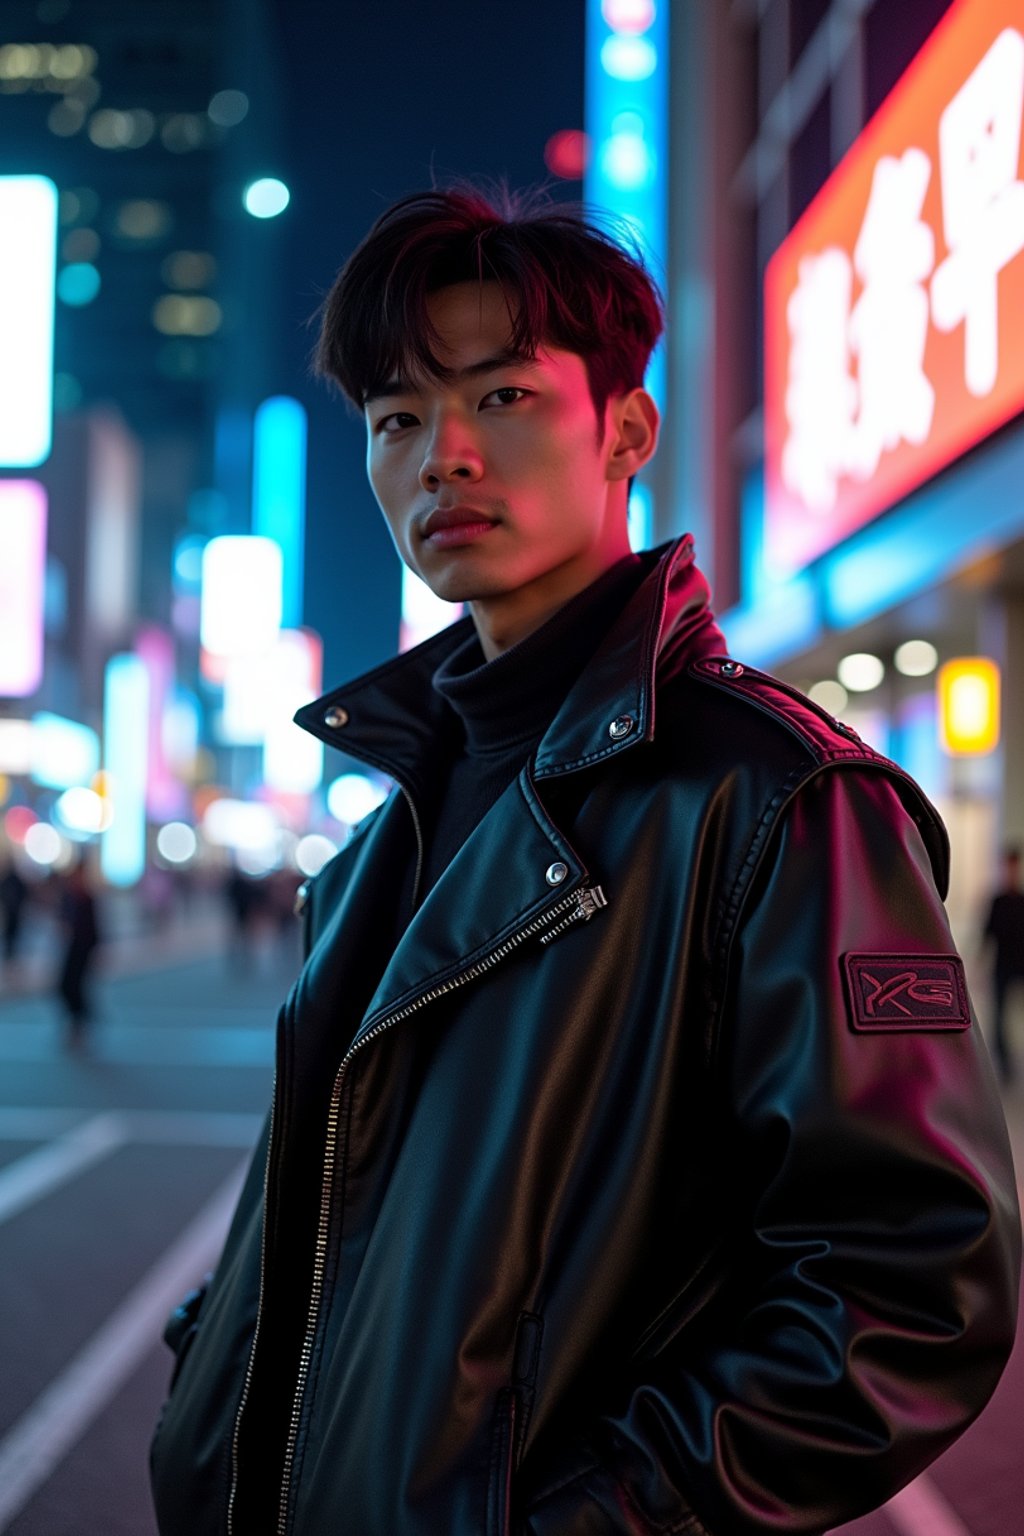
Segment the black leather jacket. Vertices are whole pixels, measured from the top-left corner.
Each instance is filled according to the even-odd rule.
[[[576,684],[528,765],[479,825],[413,917],[392,955],[397,874],[417,852],[417,804],[433,744],[431,671],[468,632],[467,620],[299,713],[313,732],[391,774],[401,787],[311,884],[306,965],[280,1013],[273,1123],[256,1156],[217,1272],[197,1314],[184,1314],[177,1373],[152,1453],[161,1536],[615,1536],[675,1532],[821,1532],[885,1500],[963,1431],[990,1396],[1012,1344],[1020,1251],[1014,1182],[1001,1111],[943,911],[948,844],[936,814],[909,778],[796,692],[727,658],[686,539],[651,553],[648,577]]]

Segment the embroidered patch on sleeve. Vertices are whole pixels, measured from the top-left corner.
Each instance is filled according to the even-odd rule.
[[[843,957],[852,1027],[859,1031],[923,1030],[964,1030],[970,1026],[971,1020],[962,960],[957,955],[887,954],[849,954]]]

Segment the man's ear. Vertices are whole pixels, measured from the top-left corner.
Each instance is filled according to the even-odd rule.
[[[660,414],[653,398],[643,387],[637,387],[623,395],[610,397],[607,404],[609,433],[608,454],[606,473],[609,480],[615,481],[632,478],[652,457],[657,447],[660,423]]]

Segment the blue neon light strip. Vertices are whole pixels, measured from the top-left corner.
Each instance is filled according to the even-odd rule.
[[[829,631],[841,633],[951,578],[956,572],[1024,536],[1024,426],[1008,430],[950,469],[800,574],[784,582],[772,582],[764,572],[758,523],[762,498],[753,478],[744,488],[742,501],[743,603],[719,618],[736,657],[766,668],[818,643]]]
[[[834,629],[858,624],[952,575],[958,569],[1024,535],[1024,430],[1016,429],[990,442],[966,461],[915,493],[903,506],[864,529],[821,562],[825,618]]]
[[[653,276],[663,287],[667,268],[669,0],[656,0],[650,24],[638,34],[634,26],[617,29],[606,19],[605,10],[615,20],[615,5],[587,0],[585,79],[585,126],[592,147],[583,189],[587,203],[607,210],[626,222],[638,238]],[[645,383],[660,407],[664,409],[666,369],[663,344],[653,355]]]
[[[145,800],[148,759],[149,679],[147,669],[139,656],[126,653],[113,656],[106,667],[104,702],[104,764],[109,776],[114,816],[111,825],[102,837],[100,855],[102,875],[111,883],[121,887],[133,885],[144,873],[146,849],[146,823]]]
[[[252,530],[254,534],[272,539],[280,546],[283,556],[283,592],[282,625],[289,629],[302,624],[306,465],[306,413],[298,401],[278,395],[262,402],[255,415]]]

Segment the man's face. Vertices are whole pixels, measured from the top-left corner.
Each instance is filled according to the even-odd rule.
[[[613,398],[599,431],[583,358],[568,351],[543,347],[531,362],[509,356],[510,315],[498,284],[456,283],[428,299],[429,316],[443,343],[438,357],[455,372],[449,384],[422,377],[391,381],[385,393],[366,402],[369,478],[400,555],[440,598],[474,604],[502,610],[506,633],[518,628],[512,608],[528,620],[575,594],[628,550],[625,521],[626,482],[638,465],[614,452],[620,437]],[[472,519],[451,527],[454,517]]]

